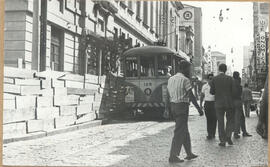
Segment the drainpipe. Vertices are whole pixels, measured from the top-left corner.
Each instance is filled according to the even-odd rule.
[[[47,0],[41,0],[41,14],[40,21],[41,19],[40,32],[40,71],[45,71],[46,69],[46,52],[47,36]]]
[[[40,69],[39,64],[40,64],[39,49],[40,42],[39,39],[40,35],[39,37],[39,12],[40,0],[34,0],[33,3],[33,27],[32,44],[32,65],[31,65],[33,70],[37,70],[38,71]]]

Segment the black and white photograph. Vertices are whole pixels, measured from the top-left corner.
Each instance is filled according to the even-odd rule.
[[[269,1],[202,1],[124,0],[1,0],[4,5],[4,19],[2,23],[4,46],[0,49],[4,56],[2,83],[3,81],[2,164],[8,166],[54,166],[113,167],[268,167],[268,80],[269,28]]]

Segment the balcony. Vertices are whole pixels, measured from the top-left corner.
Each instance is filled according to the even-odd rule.
[[[96,3],[101,5],[101,6],[109,11],[114,14],[118,12],[117,5],[114,1],[108,0],[103,0],[101,1],[96,1]]]
[[[130,15],[132,16],[134,13],[129,7],[127,11],[129,14]]]
[[[120,1],[120,6],[124,9],[128,8],[127,7],[126,3],[125,5],[126,2],[122,1]]]

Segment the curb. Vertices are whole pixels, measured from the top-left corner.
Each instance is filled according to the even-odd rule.
[[[30,140],[37,139],[39,138],[51,136],[64,133],[71,132],[73,131],[85,129],[102,125],[108,120],[93,120],[95,121],[87,122],[83,123],[72,126],[59,129],[57,129],[50,131],[46,132],[44,131],[32,133],[27,134],[23,136],[10,138],[4,139],[3,140],[3,144],[6,144],[14,142]]]

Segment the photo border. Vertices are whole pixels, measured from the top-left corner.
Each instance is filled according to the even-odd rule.
[[[0,89],[0,100],[1,114],[0,124],[3,125],[3,81],[4,75],[3,77],[4,69],[4,24],[5,4],[5,0],[0,0],[0,68],[1,66],[0,75],[0,82],[1,80]],[[188,0],[183,0],[186,1],[210,1],[215,2],[213,1],[220,2],[268,2],[270,5],[270,2],[266,0],[236,0],[238,1],[232,0]],[[3,126],[1,126],[0,129],[0,135],[1,137],[0,142],[2,146],[0,149],[0,154],[2,158],[0,160],[0,165],[3,166]],[[268,160],[268,164],[270,164],[270,154],[269,150],[270,140],[268,140]],[[160,1],[171,1],[169,0],[157,0]],[[268,129],[270,129],[270,125],[268,122]],[[268,139],[270,138],[270,133],[268,133]],[[270,100],[268,97],[268,103],[269,105]],[[270,117],[270,116],[268,113],[268,121]],[[270,108],[269,106],[268,104],[268,110],[268,112]],[[147,0],[150,1],[157,1],[155,0]],[[270,70],[270,69],[268,69],[268,74]],[[270,12],[270,7],[269,9],[269,14]],[[268,48],[270,46],[269,42],[268,45],[269,45]],[[268,81],[270,80],[268,76]],[[268,90],[268,95],[269,93],[269,88]],[[6,167],[10,165],[5,165]],[[180,0],[176,0],[174,1],[178,1]],[[268,62],[269,64],[267,65],[270,65],[270,63]],[[143,1],[145,0],[140,0]],[[184,1],[179,1],[182,2]],[[129,0],[125,0],[127,1]]]

